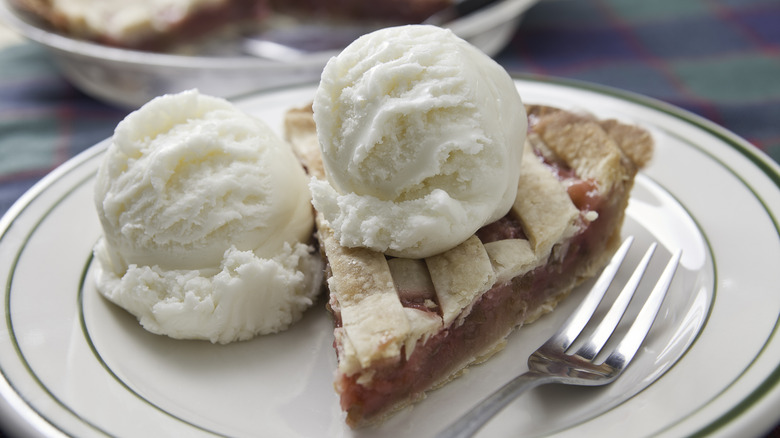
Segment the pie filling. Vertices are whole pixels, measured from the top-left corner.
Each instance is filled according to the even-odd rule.
[[[402,23],[418,23],[453,3],[453,0],[390,0],[369,2],[361,0],[272,0],[274,10],[305,16],[341,18],[353,18],[375,20],[387,20]]]
[[[547,263],[525,274],[494,285],[473,304],[467,315],[425,341],[419,340],[412,353],[407,357],[404,350],[396,362],[375,366],[366,372],[371,374],[369,383],[360,383],[365,376],[363,372],[351,375],[339,374],[335,385],[341,396],[341,408],[347,412],[347,423],[355,427],[388,414],[393,408],[424,397],[425,392],[450,380],[453,374],[468,364],[484,361],[501,348],[485,349],[486,345],[501,345],[509,333],[518,326],[532,321],[553,308],[555,304],[603,264],[600,260],[592,260],[590,254],[604,254],[600,259],[611,255],[620,239],[619,233],[609,233],[609,230],[619,230],[623,217],[623,207],[601,197],[590,182],[579,179],[570,173],[560,171],[559,175],[577,189],[568,191],[577,198],[572,201],[580,207],[582,216],[596,210],[599,219],[583,226],[577,234],[564,243],[556,244]],[[477,234],[483,244],[494,241],[525,237],[522,225],[511,211],[507,216],[482,228]],[[424,291],[397,288],[403,307],[416,307],[431,312],[440,311],[438,306],[421,305],[421,299],[404,300],[403,296],[422,297],[436,304],[435,293],[432,288]],[[337,328],[341,326],[341,318],[337,304],[329,306]],[[591,187],[587,192],[582,187]]]
[[[328,264],[329,309],[335,322],[334,343],[339,365],[335,383],[349,426],[358,427],[378,422],[395,411],[423,398],[425,393],[460,375],[466,367],[483,361],[503,348],[510,331],[552,310],[576,285],[595,274],[606,263],[618,245],[625,209],[636,171],[648,161],[652,153],[652,140],[647,132],[637,127],[532,105],[528,109],[530,129],[524,152],[518,196],[508,215],[482,228],[471,238],[449,251],[424,259],[393,258],[362,248],[340,247],[326,221],[318,214],[318,236]],[[287,135],[312,176],[325,176],[318,158],[318,145],[310,109],[291,110],[286,121]]]

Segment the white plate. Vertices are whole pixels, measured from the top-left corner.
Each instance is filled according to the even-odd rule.
[[[101,232],[92,201],[93,182],[106,142],[102,142],[54,171],[20,199],[0,222],[0,282],[3,286],[3,329],[0,333],[0,365],[4,420],[32,434],[81,436],[427,436],[454,419],[473,403],[525,368],[525,357],[550,334],[577,302],[582,290],[545,318],[514,333],[505,351],[378,427],[356,433],[346,429],[331,382],[336,361],[331,346],[331,324],[322,300],[288,332],[224,346],[195,341],[178,341],[146,333],[130,315],[102,299],[94,289],[90,268],[92,247]],[[637,235],[637,251],[654,238],[666,249],[684,248],[682,264],[650,338],[624,376],[603,389],[550,386],[534,389],[513,403],[483,431],[484,436],[526,435],[598,436],[721,434],[757,435],[780,421],[780,366],[779,314],[780,254],[780,168],[746,142],[712,124],[673,107],[628,94],[582,84],[518,78],[517,85],[526,102],[550,104],[573,109],[587,108],[600,117],[614,117],[646,127],[656,139],[655,159],[636,180],[624,233]],[[258,95],[239,104],[278,128],[285,109],[307,103],[313,96],[312,85]]]

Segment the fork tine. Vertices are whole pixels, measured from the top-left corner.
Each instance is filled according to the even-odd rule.
[[[578,349],[576,354],[586,359],[591,360],[598,354],[614,331],[624,314],[645,273],[650,260],[658,244],[654,242],[650,246],[626,283],[607,313],[598,325],[587,341]]]
[[[528,357],[529,370],[513,379],[481,402],[442,432],[436,437],[470,437],[497,413],[523,392],[540,384],[556,382],[560,383],[591,386],[607,384],[615,380],[636,353],[650,329],[668,290],[681,258],[681,249],[674,253],[625,337],[610,356],[602,364],[565,354],[566,350],[587,324],[606,292],[634,239],[629,237],[621,245],[589,293],[554,336]],[[652,244],[628,282],[637,284],[625,291],[621,291],[620,296],[627,302],[638,284],[657,245]],[[628,303],[619,305],[623,308],[618,312],[608,311],[618,315],[619,322]]]
[[[589,293],[572,314],[561,327],[556,334],[549,339],[546,345],[560,348],[564,351],[568,349],[573,342],[587,324],[607,291],[624,259],[634,239],[632,235],[625,239],[599,277]]]
[[[635,320],[626,334],[615,349],[607,358],[604,363],[619,369],[623,367],[631,361],[646,337],[656,317],[674,276],[682,254],[681,248],[673,254],[655,286],[648,297],[647,301],[638,314]]]

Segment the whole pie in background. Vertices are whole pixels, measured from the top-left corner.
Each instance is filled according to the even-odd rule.
[[[222,36],[240,32],[261,30],[273,20],[284,22],[298,18],[340,21],[360,19],[381,22],[387,25],[419,22],[450,4],[452,0],[378,0],[374,1],[350,0],[132,0],[9,0],[17,9],[30,13],[58,32],[71,37],[117,47],[146,50],[172,50],[212,36]]]

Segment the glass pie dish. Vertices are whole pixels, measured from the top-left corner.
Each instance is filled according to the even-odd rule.
[[[287,59],[264,59],[248,53],[240,47],[246,41],[220,41],[216,46],[212,44],[195,47],[193,51],[186,54],[176,54],[140,51],[112,47],[68,37],[52,31],[33,17],[17,10],[6,0],[0,0],[0,18],[11,28],[28,39],[40,44],[50,52],[65,77],[75,86],[95,98],[120,107],[136,108],[157,95],[195,88],[206,94],[229,98],[233,98],[253,92],[309,82],[318,79],[322,68],[333,53],[319,52]],[[444,25],[488,54],[493,56],[506,45],[519,23],[523,12],[538,0],[501,0],[484,7],[475,12],[449,22]]]

